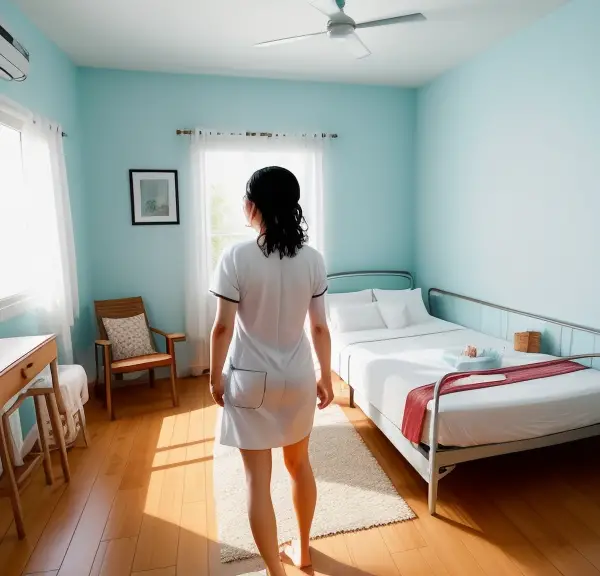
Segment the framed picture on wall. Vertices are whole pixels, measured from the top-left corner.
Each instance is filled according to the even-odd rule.
[[[130,185],[132,225],[179,224],[178,174],[176,170],[147,170],[133,169],[129,171]]]

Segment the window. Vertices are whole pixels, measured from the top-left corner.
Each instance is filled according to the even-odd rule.
[[[254,171],[263,167],[275,165],[285,167],[295,174],[300,184],[301,194],[300,201],[305,218],[309,226],[309,244],[317,246],[319,238],[317,223],[317,205],[316,196],[319,192],[313,180],[314,165],[314,152],[298,148],[297,150],[265,151],[209,150],[206,154],[206,179],[209,196],[209,219],[210,257],[213,270],[223,250],[232,245],[248,239],[256,238],[256,233],[246,226],[242,200],[246,190],[247,181]]]
[[[9,311],[18,312],[16,308],[25,300],[30,283],[29,251],[27,243],[28,209],[24,183],[21,130],[21,122],[7,114],[0,112],[0,247],[0,320],[9,316]]]

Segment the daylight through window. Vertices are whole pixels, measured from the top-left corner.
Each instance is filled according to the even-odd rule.
[[[296,175],[300,184],[301,194],[300,203],[309,227],[309,244],[316,245],[318,236],[316,221],[317,203],[315,199],[312,164],[314,154],[309,151],[264,151],[248,152],[219,150],[221,151],[208,151],[206,161],[206,180],[208,184],[209,196],[211,262],[213,270],[223,250],[236,243],[249,239],[256,238],[256,233],[246,226],[246,221],[243,212],[243,200],[247,182],[255,170],[268,166],[280,166],[288,169]]]

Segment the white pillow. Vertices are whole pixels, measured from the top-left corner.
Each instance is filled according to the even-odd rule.
[[[380,313],[388,329],[400,329],[410,325],[410,320],[407,306],[403,303],[391,302],[377,302]]]
[[[432,319],[424,305],[421,288],[412,290],[382,290],[376,289],[373,291],[377,301],[385,303],[402,303],[406,305],[408,309],[408,313],[411,324],[418,324],[428,322]]]
[[[351,305],[371,303],[373,302],[373,291],[370,289],[367,290],[343,293],[326,294],[325,304],[326,302],[326,312],[328,319],[331,319],[331,314],[330,310],[334,307]]]
[[[340,333],[379,329],[385,329],[386,326],[375,301],[370,303],[358,304],[343,306],[336,306],[331,309],[331,320],[333,330]]]

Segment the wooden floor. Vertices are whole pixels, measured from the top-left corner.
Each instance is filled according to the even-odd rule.
[[[73,480],[67,488],[59,479],[53,487],[45,487],[42,470],[38,471],[23,497],[28,540],[18,542],[7,499],[0,501],[0,575],[5,576],[37,575],[54,576],[174,576],[227,575],[240,573],[220,564],[213,502],[212,450],[216,411],[203,379],[181,380],[181,409],[170,409],[167,389],[130,388],[116,393],[117,422],[108,422],[104,411],[94,399],[86,407],[92,442],[90,449],[76,448],[69,453]],[[314,569],[304,572],[313,575],[366,576],[395,576],[558,575],[577,576],[600,575],[600,442],[593,441],[463,465],[440,483],[439,519],[427,514],[426,485],[359,410],[344,409],[399,491],[419,517],[415,521],[314,541]],[[344,393],[337,399],[342,406],[348,407]],[[299,570],[289,568],[288,574],[302,574]]]

